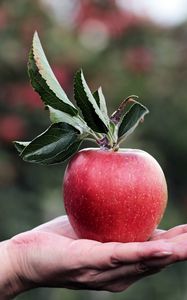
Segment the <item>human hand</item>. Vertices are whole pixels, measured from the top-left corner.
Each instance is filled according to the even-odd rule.
[[[15,275],[13,280],[11,286],[12,290],[8,295],[13,295],[21,293],[22,291],[37,287],[63,287],[73,289],[82,289],[103,290],[115,292],[123,291],[136,281],[149,275],[157,272],[169,264],[179,261],[187,259],[187,225],[179,226],[168,231],[155,231],[150,241],[142,243],[102,243],[95,241],[83,239],[78,239],[71,226],[66,215],[55,219],[36,228],[27,232],[19,234],[6,242],[6,253],[12,263],[12,271]],[[10,297],[0,299],[10,299]]]

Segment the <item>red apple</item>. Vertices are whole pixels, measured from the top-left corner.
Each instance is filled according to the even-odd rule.
[[[94,149],[80,150],[71,160],[66,170],[64,180],[64,199],[65,207],[71,223],[76,233],[80,238],[93,239],[102,242],[108,242],[112,241],[121,242],[129,242],[144,241],[148,240],[154,230],[160,222],[166,207],[167,199],[167,187],[165,177],[161,168],[157,161],[145,151],[134,149],[122,149],[118,151]]]

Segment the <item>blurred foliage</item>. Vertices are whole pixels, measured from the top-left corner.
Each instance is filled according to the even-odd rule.
[[[20,160],[10,141],[17,139],[29,140],[44,129],[48,123],[48,113],[44,110],[39,98],[32,89],[29,83],[26,67],[28,54],[34,30],[38,31],[44,47],[57,77],[72,99],[72,85],[73,73],[82,66],[87,79],[93,90],[102,85],[111,112],[122,99],[131,94],[138,94],[142,102],[149,107],[151,113],[124,146],[141,148],[152,154],[162,166],[166,175],[169,191],[169,201],[168,208],[161,226],[167,228],[185,222],[187,214],[187,181],[186,177],[187,161],[187,110],[186,93],[187,63],[187,23],[176,28],[168,29],[154,26],[149,20],[136,17],[129,12],[123,11],[117,6],[114,0],[106,1],[93,0],[61,1],[53,1],[1,0],[0,5],[0,140],[0,197],[1,201],[0,220],[0,240],[6,239],[17,233],[27,230],[47,220],[64,213],[61,192],[61,183],[66,165],[47,167],[38,166],[27,164]],[[57,289],[42,289],[31,291],[18,297],[18,299],[36,299],[56,300],[64,298],[70,300],[77,299],[121,299],[136,300],[150,299],[181,300],[186,299],[187,292],[186,283],[187,268],[184,263],[171,267],[162,273],[141,281],[124,293],[117,294],[73,291]],[[59,8],[55,10],[54,3],[59,3]]]

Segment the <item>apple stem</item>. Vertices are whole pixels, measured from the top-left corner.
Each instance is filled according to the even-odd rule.
[[[109,131],[107,135],[104,135],[101,139],[97,140],[97,142],[101,149],[108,150],[118,151],[119,147],[118,143],[115,138],[115,135],[111,132]]]
[[[103,149],[107,150],[111,149],[111,147],[107,136],[106,135],[101,138],[102,139],[97,140],[97,142],[101,149]]]

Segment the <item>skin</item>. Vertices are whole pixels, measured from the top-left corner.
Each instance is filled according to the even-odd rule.
[[[78,239],[69,222],[67,216],[62,216],[40,226],[34,229],[20,234],[9,240],[0,243],[0,261],[1,265],[0,274],[0,300],[12,299],[17,295],[27,290],[39,287],[57,287],[73,289],[79,289],[102,290],[114,292],[124,291],[130,286],[138,280],[147,276],[158,272],[165,267],[178,261],[183,261],[187,259],[187,225],[178,226],[168,231],[156,230],[149,241],[145,242],[123,243],[109,242],[111,243],[103,243],[91,240],[82,239]]]

